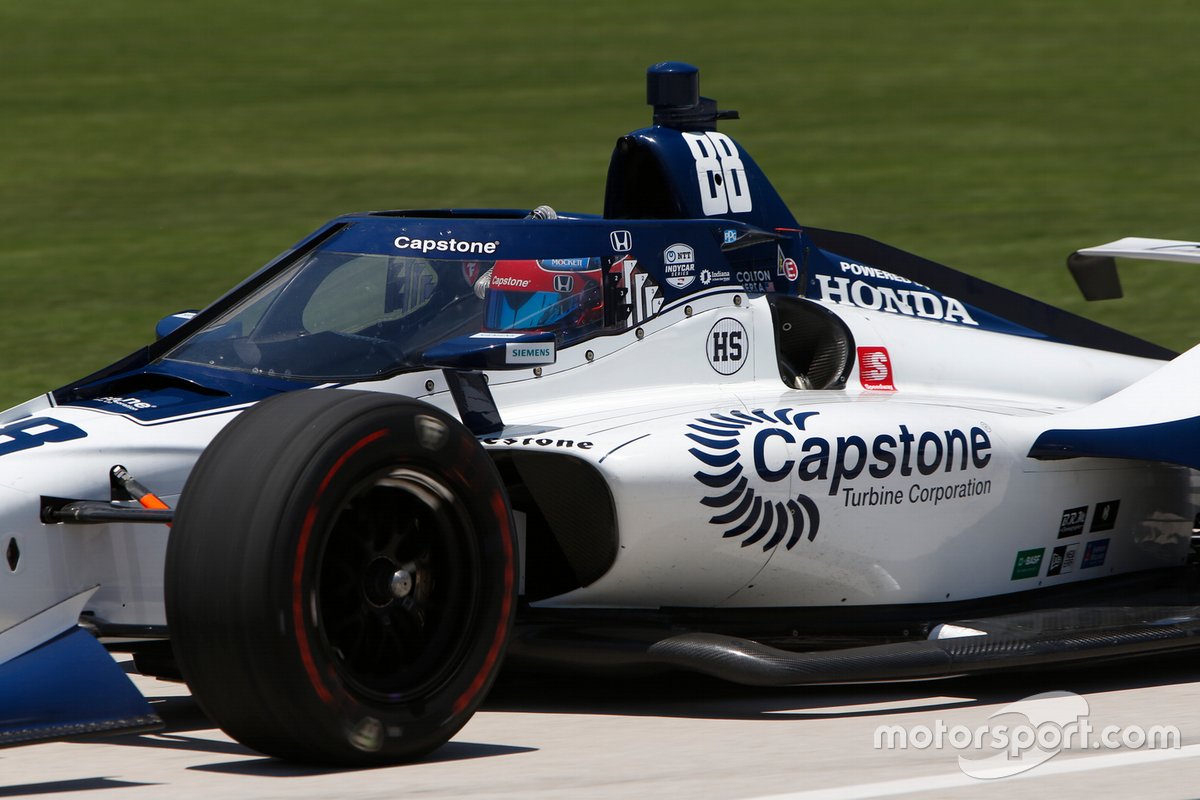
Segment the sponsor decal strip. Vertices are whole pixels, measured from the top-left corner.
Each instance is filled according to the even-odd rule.
[[[1082,533],[1086,519],[1088,507],[1084,506],[1063,510],[1058,534],[1058,538],[1065,538]]]
[[[1119,508],[1120,500],[1112,500],[1097,504],[1090,529],[1090,532],[1096,532],[1112,530],[1114,528]]]
[[[1040,573],[1041,565],[1046,548],[1035,548],[1017,552],[1010,581],[1035,577]]]

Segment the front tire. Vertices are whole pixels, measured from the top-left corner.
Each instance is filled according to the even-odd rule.
[[[258,404],[230,423],[203,452],[184,489],[167,549],[165,611],[182,674],[204,711],[233,738],[266,754],[296,761],[346,766],[391,763],[417,758],[445,742],[469,719],[495,677],[511,631],[516,599],[515,538],[506,496],[491,459],[460,422],[426,403],[377,393],[321,389],[290,393]]]

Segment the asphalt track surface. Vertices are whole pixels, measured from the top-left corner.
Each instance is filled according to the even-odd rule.
[[[505,675],[482,709],[456,737],[425,763],[373,770],[323,770],[279,762],[246,749],[212,726],[182,685],[134,676],[167,724],[159,733],[82,742],[59,742],[0,751],[0,797],[177,798],[529,798],[783,798],[934,797],[1009,798],[1013,796],[1182,798],[1200,796],[1200,654],[1023,675],[884,685],[758,690],[678,677],[622,681]],[[1068,749],[1017,775],[987,780],[965,775],[958,758],[976,759],[983,751],[956,750],[946,737],[942,748],[910,746],[908,750],[875,748],[875,730],[883,724],[928,731],[985,728],[988,742],[1000,720],[1025,720],[1012,714],[988,719],[1007,705],[1040,692],[1077,692],[1087,702],[1087,720],[1094,728],[1176,726],[1179,748]]]

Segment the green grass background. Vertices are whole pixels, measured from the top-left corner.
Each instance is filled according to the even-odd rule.
[[[686,60],[701,67],[703,92],[744,116],[723,126],[755,156],[803,224],[861,232],[1179,349],[1196,340],[1194,267],[1138,264],[1122,272],[1128,299],[1107,304],[1083,304],[1062,263],[1069,250],[1127,235],[1200,239],[1196,209],[1200,4],[1186,0],[991,0],[984,4],[939,0],[754,2],[530,2],[262,1],[43,0],[0,3],[0,407],[86,374],[149,341],[156,319],[175,310],[202,306],[325,219],[347,211],[401,207],[550,205],[576,211],[600,211],[608,157],[616,137],[650,121],[644,101],[644,68],[657,60]]]

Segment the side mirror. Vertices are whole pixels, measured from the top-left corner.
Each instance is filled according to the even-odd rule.
[[[196,316],[199,311],[193,310],[188,310],[169,315],[163,318],[156,324],[155,329],[156,339],[161,339],[168,335]]]
[[[421,361],[428,366],[472,370],[494,370],[527,368],[535,366],[554,363],[556,359],[556,341],[553,333],[523,333],[484,332],[449,340],[430,347],[423,353]]]

